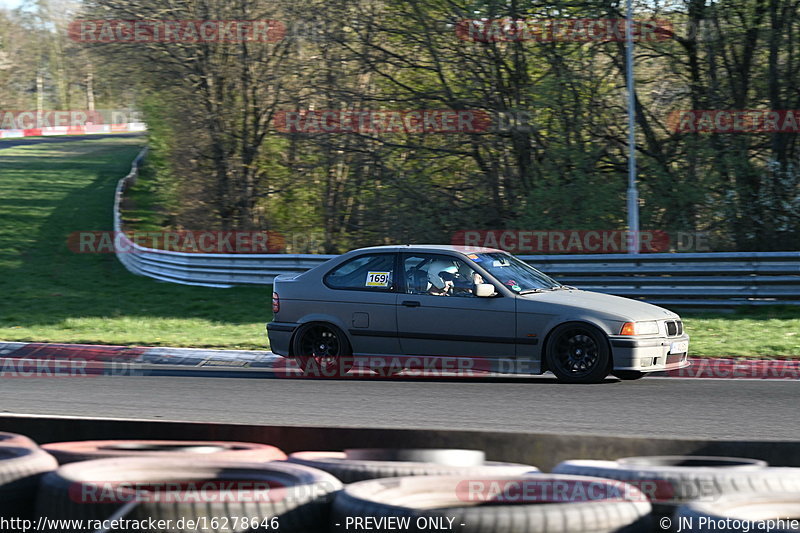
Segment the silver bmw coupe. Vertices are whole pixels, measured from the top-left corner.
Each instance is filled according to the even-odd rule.
[[[562,382],[595,384],[611,374],[625,380],[688,366],[688,337],[678,314],[644,302],[565,286],[512,255],[500,250],[438,245],[402,245],[365,248],[351,251],[301,274],[277,276],[274,283],[273,321],[266,325],[273,353],[294,358],[305,372],[335,368],[347,371],[358,365],[389,376],[411,368],[470,369],[519,374],[541,374],[549,370]]]

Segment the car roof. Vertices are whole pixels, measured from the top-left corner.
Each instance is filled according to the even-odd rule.
[[[426,252],[440,251],[455,252],[462,254],[475,253],[506,253],[505,251],[498,249],[475,246],[459,245],[414,244],[409,244],[405,245],[387,245],[362,248],[354,250],[348,253],[368,251],[376,251],[397,252],[402,251],[419,252],[417,251]]]

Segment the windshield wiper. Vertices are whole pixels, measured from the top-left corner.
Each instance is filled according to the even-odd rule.
[[[534,289],[529,289],[522,291],[518,293],[517,294],[521,295],[544,292],[544,289],[538,288],[532,288]]]

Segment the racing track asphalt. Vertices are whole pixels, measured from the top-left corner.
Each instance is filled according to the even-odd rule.
[[[548,377],[504,377],[457,379],[430,378],[389,380],[365,378],[327,379],[232,377],[197,377],[199,373],[188,371],[182,375],[122,377],[116,376],[0,379],[0,412],[5,413],[282,425],[518,431],[579,434],[749,440],[800,440],[800,381],[656,378],[647,378],[629,383],[610,378],[598,385],[563,385]]]

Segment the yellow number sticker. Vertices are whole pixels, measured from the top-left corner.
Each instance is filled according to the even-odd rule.
[[[390,283],[391,272],[374,272],[370,271],[367,275],[366,282],[366,287],[388,287]]]

